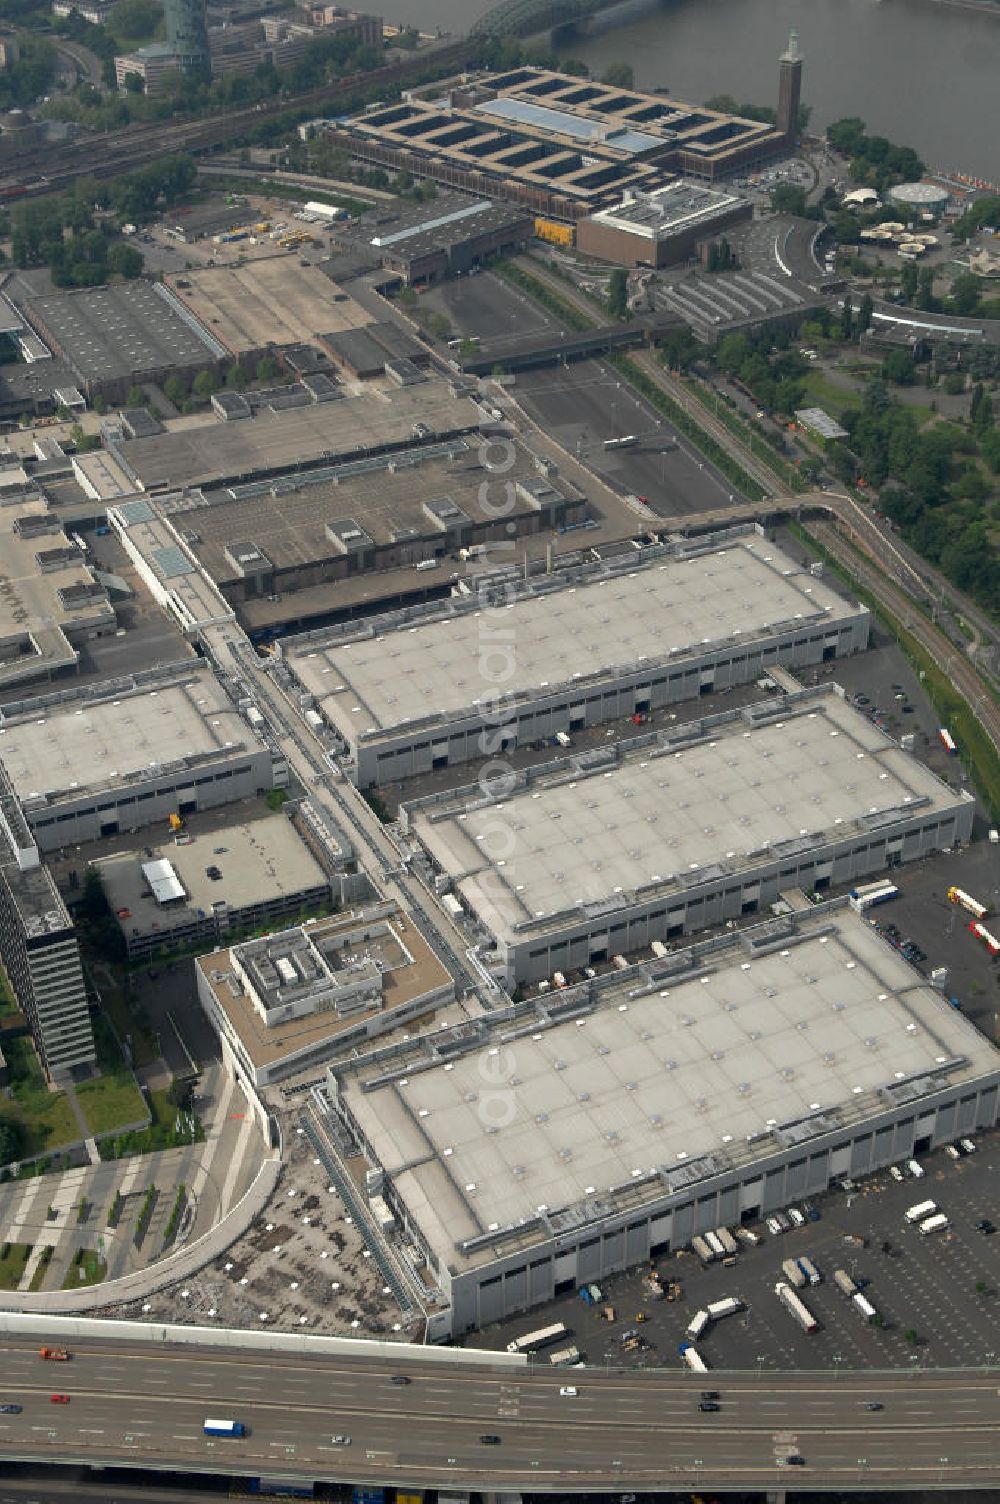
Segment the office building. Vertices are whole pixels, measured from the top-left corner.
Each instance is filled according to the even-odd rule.
[[[198,957],[195,970],[199,999],[219,1037],[226,1067],[246,1085],[251,1099],[265,1086],[321,1064],[354,1053],[380,1034],[416,1018],[431,1019],[435,1010],[454,999],[454,980],[417,930],[391,901],[280,931]]]
[[[53,1082],[88,1074],[95,1064],[96,1053],[78,944],[73,924],[51,876],[45,868],[7,776],[0,767],[0,956],[16,999],[27,1018],[43,1069]]]
[[[753,218],[752,204],[734,195],[682,180],[676,180],[652,192],[627,191],[622,201],[580,221],[577,227],[577,246],[582,252],[626,266],[665,267],[691,259],[699,243]]]

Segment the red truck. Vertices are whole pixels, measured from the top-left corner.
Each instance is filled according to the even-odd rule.
[[[58,1361],[68,1361],[70,1357],[70,1353],[64,1348],[43,1347],[39,1348],[39,1357],[42,1359]]]

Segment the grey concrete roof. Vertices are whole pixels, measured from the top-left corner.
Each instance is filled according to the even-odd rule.
[[[278,413],[259,413],[255,418],[230,425],[219,420],[196,426],[175,428],[161,435],[129,441],[122,452],[139,477],[144,489],[188,485],[208,486],[237,479],[249,480],[257,472],[267,473],[327,457],[334,459],[409,441],[415,421],[424,422],[434,434],[475,430],[483,415],[471,399],[452,397],[449,382],[429,381],[416,388],[371,389],[333,404],[320,404]]]
[[[926,813],[955,805],[955,794],[833,691],[806,698],[774,722],[750,730],[738,715],[684,750],[672,751],[667,742],[624,752],[613,769],[577,774],[571,769],[533,783],[499,804],[484,804],[479,788],[460,792],[453,800],[416,810],[415,832],[494,933],[513,938],[515,925],[628,893],[647,885],[672,890],[701,870],[719,866],[732,873],[764,864],[782,843],[806,838],[812,847],[851,833],[859,822],[926,801]],[[497,824],[513,834],[507,859],[494,862],[487,853],[498,848]]]
[[[71,547],[68,537],[42,497],[27,495],[22,501],[12,501],[0,510],[0,642],[8,646],[0,665],[0,685],[22,682],[75,666],[78,656],[70,641],[92,629],[113,630],[116,616],[105,592],[97,586],[83,556]],[[43,570],[38,555],[53,551],[63,555],[63,567]],[[34,531],[52,525],[53,531]]]
[[[726,639],[751,641],[779,622],[841,617],[849,608],[823,580],[810,576],[767,540],[755,536],[692,558],[662,560],[628,572],[523,597],[508,609],[503,625],[504,640],[511,642],[512,676],[503,678],[503,695],[537,696],[559,685],[595,677],[623,664],[630,668]],[[437,713],[450,717],[493,699],[498,685],[483,675],[480,649],[501,631],[496,610],[457,609],[452,618],[421,625],[391,617],[374,619],[375,635],[289,655],[290,664],[335,726],[352,742],[366,732],[386,731]],[[433,704],[428,704],[428,685],[434,687]]]
[[[700,959],[689,979],[667,981],[636,996],[637,974],[603,989],[580,1017],[556,1022],[522,1008],[516,1021],[509,1014],[441,1063],[418,1041],[407,1056],[340,1072],[351,1110],[423,1233],[443,1260],[460,1266],[455,1244],[461,1240],[587,1203],[617,1191],[648,1201],[665,1193],[664,1178],[690,1163],[696,1181],[700,1156],[713,1156],[715,1168],[756,1163],[781,1149],[781,1127],[821,1114],[850,1126],[887,1110],[901,1079],[934,1075],[968,1081],[999,1071],[1000,1054],[863,921],[844,907],[826,919],[814,914],[796,920],[798,933],[768,954],[755,955],[740,941]],[[391,1080],[365,1093],[359,1086],[391,1072]]]
[[[239,910],[324,885],[325,875],[286,815],[276,814],[259,819],[215,828],[209,836],[178,845],[170,841],[101,859],[97,863],[112,910],[129,910],[120,921],[125,932],[146,935],[196,918],[199,910],[210,914],[213,904],[224,901],[231,910]],[[164,907],[145,895],[149,888],[142,872],[143,863],[160,858],[171,861],[187,895],[186,903]],[[215,865],[223,872],[221,880],[211,880],[205,870]]]
[[[0,717],[0,758],[21,801],[38,794],[79,799],[85,791],[124,787],[132,775],[155,776],[173,761],[213,753],[237,757],[241,750],[261,750],[257,737],[232,704],[211,672],[193,669],[182,682],[169,682],[135,693],[122,693],[97,701],[83,696],[64,704],[27,709],[14,718]]]
[[[31,299],[31,310],[51,333],[72,365],[90,380],[113,379],[152,370],[175,367],[182,369],[211,364],[221,351],[211,335],[180,315],[173,295],[157,284],[138,281],[119,286],[76,290]]]

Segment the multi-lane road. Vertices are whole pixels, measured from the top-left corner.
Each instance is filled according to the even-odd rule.
[[[561,1491],[690,1488],[746,1490],[792,1484],[807,1488],[994,1487],[1000,1484],[1000,1399],[997,1375],[981,1371],[772,1375],[670,1372],[618,1372],[470,1366],[458,1355],[445,1363],[401,1350],[399,1357],[286,1354],[89,1339],[75,1344],[68,1364],[42,1362],[35,1346],[0,1337],[0,1402],[21,1404],[21,1414],[0,1414],[0,1453],[10,1459],[71,1464],[126,1464],[238,1475],[265,1472],[307,1478],[434,1487],[462,1486]],[[202,1424],[209,1416],[243,1421],[249,1434],[239,1441],[205,1437]],[[706,1385],[720,1393],[718,1413],[701,1413],[698,1398]],[[70,1395],[69,1404],[51,1403],[53,1391]],[[788,1466],[788,1455],[802,1455],[804,1467]],[[571,1383],[577,1395],[559,1393]]]

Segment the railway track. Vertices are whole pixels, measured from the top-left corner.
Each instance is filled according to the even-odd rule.
[[[201,119],[133,125],[101,135],[91,134],[58,150],[59,165],[54,168],[52,147],[31,149],[12,161],[0,180],[0,202],[50,193],[66,186],[83,174],[107,177],[134,168],[150,160],[184,150],[196,152],[218,146],[269,119],[298,110],[327,110],[354,98],[360,88],[379,88],[403,84],[433,68],[451,69],[467,62],[473,45],[465,40],[389,64],[382,68],[296,95]],[[25,182],[36,170],[46,173],[43,181]]]
[[[809,530],[837,560],[889,610],[943,671],[969,706],[1000,756],[1000,711],[986,685],[964,652],[942,631],[922,614],[913,598],[900,586],[887,578],[882,568],[862,557],[845,540],[836,522],[812,521]]]

